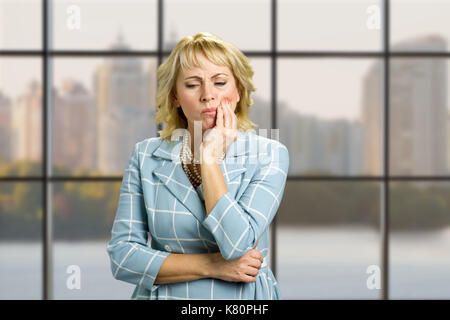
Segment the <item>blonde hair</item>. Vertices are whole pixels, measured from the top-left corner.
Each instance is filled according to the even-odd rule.
[[[187,70],[197,67],[201,67],[197,59],[196,54],[201,53],[214,64],[222,66],[227,66],[233,73],[240,98],[235,111],[238,122],[237,126],[239,130],[246,131],[254,129],[257,125],[251,121],[249,117],[250,107],[253,103],[253,99],[249,95],[257,90],[252,81],[254,72],[249,60],[242,52],[233,45],[226,42],[218,37],[208,33],[202,32],[193,36],[189,36],[180,40],[174,48],[166,61],[160,65],[157,72],[158,82],[158,86],[156,94],[156,110],[155,119],[157,124],[165,123],[166,127],[158,132],[162,138],[169,141],[173,131],[178,128],[187,128],[187,120],[181,108],[178,108],[174,103],[176,88],[176,80],[180,70]]]

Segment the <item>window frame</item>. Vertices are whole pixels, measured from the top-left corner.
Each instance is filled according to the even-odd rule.
[[[380,249],[382,282],[381,299],[389,300],[389,201],[389,182],[394,181],[450,181],[450,176],[391,176],[389,172],[389,103],[390,59],[396,57],[450,58],[450,52],[390,51],[390,0],[380,0],[382,19],[382,51],[278,51],[277,43],[278,0],[270,0],[271,17],[270,24],[271,50],[267,51],[243,51],[249,57],[264,57],[270,59],[271,77],[271,128],[277,128],[277,62],[279,57],[296,59],[318,57],[327,57],[358,58],[377,57],[383,61],[383,109],[384,115],[382,131],[383,137],[383,172],[381,176],[358,176],[354,177],[338,176],[288,176],[287,181],[314,181],[318,180],[359,182],[364,181],[377,181],[382,184],[381,193],[380,231],[381,235]],[[164,59],[170,52],[163,50],[163,38],[164,0],[157,0],[157,49],[153,51],[119,51],[85,50],[55,50],[51,49],[52,7],[52,0],[41,0],[42,13],[42,48],[38,50],[0,50],[0,57],[7,57],[28,56],[42,58],[43,113],[42,122],[43,134],[42,175],[25,177],[0,177],[0,182],[42,182],[42,204],[43,208],[42,233],[42,299],[53,299],[53,268],[52,251],[53,239],[52,230],[53,226],[51,205],[52,201],[52,183],[75,181],[79,182],[100,181],[121,182],[122,176],[87,177],[53,176],[51,162],[51,105],[52,61],[53,57],[69,56],[74,57],[86,56],[93,57],[118,56],[130,56],[157,57],[158,67]],[[271,267],[275,276],[277,275],[277,220],[276,215],[271,227]],[[161,130],[163,126],[159,125],[157,130]]]

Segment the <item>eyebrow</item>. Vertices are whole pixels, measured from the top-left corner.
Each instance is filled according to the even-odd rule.
[[[201,80],[202,78],[198,76],[190,76],[192,77],[188,77],[183,80],[186,80],[192,78],[200,79]],[[220,73],[216,74],[210,78],[214,78],[220,75],[223,75],[228,76],[227,74],[223,73]]]

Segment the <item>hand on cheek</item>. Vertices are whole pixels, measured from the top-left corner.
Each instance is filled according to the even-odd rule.
[[[207,131],[204,138],[202,150],[213,150],[212,153],[218,158],[222,155],[222,151],[225,155],[228,148],[237,138],[237,120],[236,116],[232,110],[231,104],[231,100],[228,98],[223,98],[217,109],[216,118],[216,123],[215,127]]]

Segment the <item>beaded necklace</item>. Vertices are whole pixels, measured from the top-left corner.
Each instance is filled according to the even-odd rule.
[[[202,182],[201,174],[198,171],[195,163],[192,162],[192,153],[189,144],[189,133],[187,132],[183,135],[183,139],[181,151],[181,157],[182,165],[184,170],[187,174],[191,182],[194,181],[199,186]],[[188,168],[187,162],[193,163],[193,172]]]
[[[185,132],[183,136],[181,152],[181,158],[182,166],[188,177],[191,182],[195,182],[196,186],[200,185],[202,182],[202,178],[200,173],[199,173],[195,163],[192,160],[192,154],[191,149],[189,143],[189,132]],[[193,164],[193,172],[188,168],[187,162],[189,162]],[[224,160],[225,156],[225,152],[221,152],[221,160]]]

